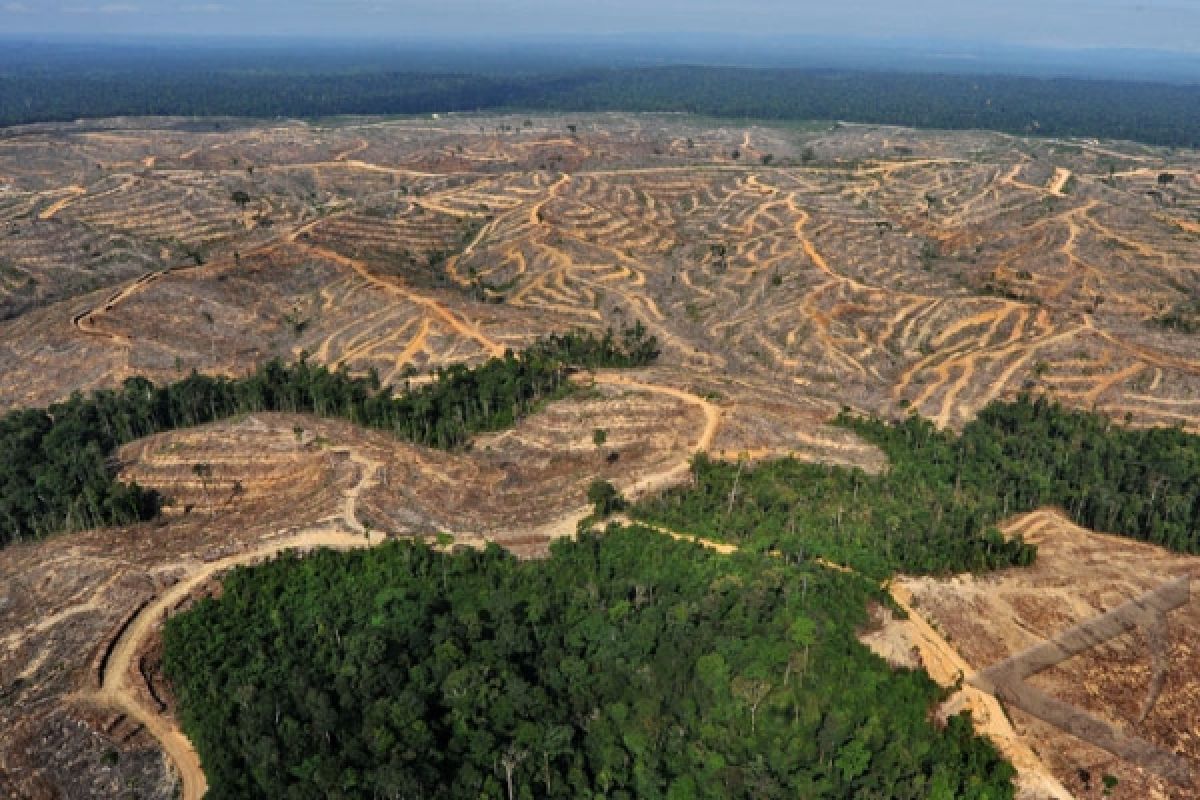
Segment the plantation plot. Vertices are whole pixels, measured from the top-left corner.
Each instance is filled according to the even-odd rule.
[[[165,129],[64,135],[57,145],[83,165],[112,146],[114,156],[89,173],[58,153],[64,176],[58,185],[42,177],[10,200],[13,218],[31,201],[43,224],[85,225],[106,263],[73,281],[71,264],[8,248],[4,285],[12,309],[63,316],[55,297],[186,261],[196,268],[172,293],[189,295],[215,278],[213,305],[201,320],[151,320],[173,301],[130,294],[83,320],[81,331],[108,336],[120,353],[110,382],[144,369],[162,377],[176,360],[184,367],[237,372],[264,355],[309,352],[329,364],[396,378],[413,369],[473,359],[493,341],[517,347],[535,333],[565,326],[642,319],[677,361],[717,383],[733,373],[746,385],[747,403],[760,393],[788,389],[802,404],[880,413],[917,409],[943,425],[962,426],[981,406],[1029,388],[1145,423],[1189,424],[1198,371],[1183,333],[1196,278],[1194,205],[1196,164],[1163,151],[1160,165],[1146,165],[1144,148],[1122,160],[1114,147],[1070,147],[992,133],[925,133],[870,126],[793,132],[705,127],[680,119],[613,115],[575,120],[453,117],[438,121],[352,121],[342,126],[285,125],[209,132]],[[341,272],[273,297],[274,286],[292,284],[298,258],[335,264]],[[49,163],[36,139],[0,147],[0,172],[21,175],[18,159]],[[53,346],[81,362],[113,359],[96,351],[106,345],[96,336],[82,348],[68,330],[49,332]],[[256,294],[269,304],[228,291],[231,261],[259,267]],[[239,330],[242,347],[221,340],[221,330]]]
[[[985,577],[952,579],[906,578],[902,583],[913,593],[914,605],[942,631],[974,669],[982,669],[1054,636],[1180,576],[1200,576],[1197,558],[1170,554],[1152,547],[1078,528],[1053,511],[1042,511],[1017,518],[1006,527],[1038,545],[1039,556],[1035,566]],[[1096,715],[1133,737],[1197,764],[1195,724],[1198,712],[1193,681],[1200,663],[1193,635],[1200,604],[1194,599],[1170,616],[1166,679],[1161,692],[1145,719],[1141,719],[1156,663],[1144,630],[1136,630],[1101,644],[1030,679],[1031,685],[1085,712]],[[1193,798],[1195,787],[1176,783],[1010,706],[1009,712],[1020,735],[1045,744],[1037,748],[1053,771],[1071,791],[1082,797],[1108,773],[1119,779],[1117,797]]]
[[[197,790],[158,668],[158,618],[230,566],[260,560],[288,546],[377,544],[385,535],[501,544],[523,557],[541,557],[592,511],[583,500],[597,478],[650,509],[665,489],[660,515],[685,513],[684,494],[706,491],[703,536],[778,546],[781,532],[880,579],[898,566],[928,572],[1019,563],[1033,552],[986,529],[1006,522],[1028,485],[993,497],[938,473],[936,485],[897,478],[897,450],[881,429],[832,424],[841,411],[895,420],[916,412],[940,429],[967,430],[990,404],[1030,393],[1133,425],[1200,429],[1200,209],[1200,160],[1195,153],[1129,145],[852,125],[732,125],[678,115],[450,115],[440,119],[341,119],[322,123],[138,120],[29,128],[0,140],[0,410],[32,409],[139,376],[167,385],[197,372],[242,379],[273,358],[342,370],[402,392],[437,383],[439,371],[521,351],[548,334],[641,327],[662,352],[653,367],[573,375],[568,396],[514,411],[512,427],[470,437],[465,419],[411,437],[456,448],[436,452],[349,424],[359,407],[321,409],[342,421],[255,412],[126,444],[110,465],[171,499],[157,525],[82,533],[0,551],[0,704],[0,720],[17,744],[0,748],[0,793],[103,797],[139,785],[152,797],[175,791],[148,730],[185,773],[184,793]],[[968,626],[948,637],[962,661],[977,668],[1026,645],[1032,629],[1044,636],[1113,602],[1079,572],[1061,572],[991,608],[975,579],[902,579],[931,622]],[[1038,468],[1069,515],[1178,548],[1194,547],[1179,486],[1154,471],[1127,476],[1149,505],[1117,502],[1093,481],[1044,470],[1078,463],[1047,450]],[[1019,746],[1036,749],[1067,789],[1096,793],[1107,768],[1132,798],[1170,790],[1088,748],[1064,743],[1061,761],[1045,755],[1062,740],[1015,714]],[[1054,550],[1088,535],[1037,515],[1005,529],[1043,544],[1043,566],[977,581],[1041,580],[1037,569],[1113,569],[1170,558],[1155,550]],[[1121,708],[1136,670],[1071,665],[1045,679],[1099,713]],[[1149,737],[1192,757],[1187,692],[1169,686]],[[829,753],[845,782],[862,755]],[[63,755],[62,779],[44,768],[46,748]],[[1120,576],[1133,595],[1150,584],[1135,571]],[[782,469],[787,481],[753,479],[754,468]],[[107,651],[118,653],[117,671],[100,675]],[[1115,471],[1105,491],[1128,492]],[[918,519],[936,505],[947,517]]]

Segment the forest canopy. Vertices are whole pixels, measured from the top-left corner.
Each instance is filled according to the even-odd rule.
[[[893,669],[857,641],[854,631],[867,622],[866,605],[880,590],[862,577],[752,554],[724,556],[642,529],[614,530],[554,544],[549,560],[522,563],[498,548],[444,555],[418,543],[390,542],[373,551],[289,557],[229,575],[219,599],[205,599],[166,625],[164,667],[178,694],[184,728],[201,755],[213,800],[253,797],[324,798],[660,798],[667,800],[822,797],[957,800],[1011,798],[1013,769],[958,716],[941,729],[928,716],[943,692],[922,672]]]
[[[1174,428],[1131,429],[1118,425],[1102,415],[1069,410],[1043,398],[1021,397],[1014,401],[989,404],[960,434],[941,430],[915,414],[900,423],[843,415],[837,421],[883,449],[889,467],[877,476],[853,469],[787,460],[769,462],[750,469],[697,457],[693,465],[694,484],[645,500],[632,510],[638,518],[707,536],[804,556],[818,555],[883,579],[896,570],[923,573],[978,571],[1032,563],[1036,549],[1018,538],[1006,539],[994,526],[1012,515],[1050,505],[1060,507],[1079,525],[1146,541],[1186,553],[1200,553],[1200,437]]]
[[[1200,86],[1098,80],[781,68],[671,67],[598,69],[535,69],[490,73],[377,70],[325,71],[318,69],[237,69],[201,59],[170,70],[72,67],[68,70],[0,68],[0,126],[128,115],[271,118],[496,110],[579,112],[600,111],[688,112],[719,117],[776,120],[837,120],[948,129],[985,129],[1020,134],[1128,139],[1159,145],[1193,147],[1200,145]]]

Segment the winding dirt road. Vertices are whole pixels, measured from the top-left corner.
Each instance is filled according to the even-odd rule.
[[[87,698],[98,704],[124,713],[141,724],[156,739],[180,776],[182,800],[200,800],[208,787],[197,753],[174,719],[142,705],[131,676],[148,639],[158,634],[162,623],[172,609],[211,578],[235,567],[260,563],[288,550],[306,551],[321,547],[344,550],[371,546],[357,514],[357,503],[362,492],[376,485],[382,464],[351,448],[332,448],[330,452],[347,455],[361,469],[357,484],[346,491],[341,511],[318,525],[227,558],[201,565],[139,612],[120,635],[105,664],[99,689]],[[619,374],[601,373],[594,376],[596,383],[667,395],[701,408],[705,422],[691,454],[709,450],[720,426],[720,411],[712,402],[684,390],[639,381]],[[664,471],[643,476],[624,488],[631,496],[658,490],[680,481],[688,472],[690,461],[690,457]],[[587,506],[574,509],[529,532],[550,538],[562,538],[575,535],[579,522],[592,511]],[[483,544],[486,540],[477,534],[454,534],[461,544]]]
[[[594,383],[624,387],[629,389],[672,397],[699,408],[704,415],[704,426],[691,452],[695,454],[710,451],[721,424],[721,410],[712,402],[691,392],[663,385],[643,382],[618,373],[608,372],[595,374]],[[665,471],[641,477],[622,489],[627,496],[634,498],[662,490],[678,483],[689,473],[691,458]]]
[[[162,622],[174,607],[214,576],[238,566],[258,563],[289,550],[309,550],[321,547],[345,550],[370,546],[356,512],[358,498],[362,491],[377,484],[381,463],[370,459],[350,448],[333,448],[330,452],[345,454],[360,467],[360,478],[357,484],[346,492],[342,512],[331,520],[283,539],[269,542],[255,549],[201,566],[139,612],[121,634],[107,659],[99,689],[88,698],[100,705],[118,710],[141,723],[158,741],[180,776],[182,800],[198,800],[206,793],[207,785],[197,752],[174,720],[147,708],[140,703],[131,676],[147,639],[158,632]]]

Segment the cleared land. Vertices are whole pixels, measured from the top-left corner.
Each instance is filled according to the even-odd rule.
[[[478,438],[467,453],[434,453],[336,422],[265,414],[136,442],[120,454],[125,474],[173,498],[161,525],[84,534],[0,551],[0,724],[11,734],[0,749],[0,795],[43,797],[171,796],[181,769],[185,796],[198,792],[194,767],[172,742],[171,699],[157,674],[156,623],[228,567],[292,546],[363,544],[371,536],[456,533],[461,544],[496,541],[527,557],[575,530],[588,481],[605,476],[633,495],[684,481],[691,453],[751,461],[785,455],[881,469],[880,453],[826,421],[843,406],[890,416],[915,410],[946,426],[960,426],[990,401],[1030,390],[1139,424],[1200,427],[1200,358],[1186,326],[1200,290],[1200,155],[1141,147],[847,125],[797,128],[715,125],[681,116],[575,116],[373,120],[214,127],[190,121],[120,121],[100,131],[13,129],[0,136],[0,410],[39,405],[139,374],[164,382],[196,370],[237,375],[272,357],[309,358],[402,385],[449,363],[475,363],[552,331],[642,321],[664,346],[658,366],[633,373],[604,373],[511,431]],[[1037,568],[975,580],[902,580],[895,588],[929,623],[911,644],[881,631],[884,652],[910,662],[912,644],[939,681],[987,665],[1165,580],[1195,561],[1072,528],[1050,514],[1013,522],[1043,546]],[[1015,711],[1011,749],[1030,796],[1096,793],[1103,772],[1120,777],[1114,797],[1188,796]],[[1116,718],[1142,698],[1144,648],[1079,658],[1038,678],[1062,698]],[[1170,682],[1143,728],[1154,743],[1199,759],[1193,642],[1180,623]],[[1003,743],[1002,711],[989,708],[985,727]]]
[[[912,604],[956,649],[969,666],[966,676],[1000,661],[1179,578],[1200,576],[1200,558],[1170,554],[1154,547],[1081,529],[1052,510],[1017,517],[1007,527],[1039,545],[1039,557],[1034,567],[979,577],[962,576],[946,581],[927,578],[905,578],[899,584],[913,596]],[[1142,628],[1119,636],[1031,678],[1029,684],[1160,749],[1182,755],[1194,765],[1200,757],[1200,697],[1193,682],[1200,664],[1195,638],[1200,612],[1200,600],[1194,599],[1168,616],[1168,672],[1161,694],[1144,719],[1140,719],[1154,673],[1153,648]],[[1119,778],[1118,797],[1195,798],[1195,785],[1177,785],[1011,706],[1006,710],[1021,738],[1034,743],[1038,754],[1076,797],[1088,797],[1097,790],[1105,773]]]

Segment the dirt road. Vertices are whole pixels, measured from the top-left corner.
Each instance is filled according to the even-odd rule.
[[[143,706],[130,679],[139,655],[149,637],[157,633],[162,622],[173,608],[211,578],[235,567],[262,562],[288,550],[309,550],[320,547],[339,549],[350,549],[370,546],[356,512],[358,498],[362,491],[375,485],[381,464],[349,448],[333,448],[331,452],[345,454],[360,467],[360,478],[355,486],[346,491],[342,511],[333,520],[285,538],[269,542],[255,549],[201,566],[140,611],[119,637],[107,660],[99,689],[89,698],[100,705],[118,710],[141,723],[158,741],[180,775],[182,800],[199,800],[208,788],[197,752],[173,719]]]
[[[67,196],[57,201],[40,212],[38,216],[40,220],[49,220],[55,216],[66,207],[83,195],[87,193],[87,188],[80,186],[71,186],[60,190],[68,193]]]
[[[954,713],[964,710],[970,711],[976,732],[990,739],[1002,755],[1014,764],[1018,772],[1018,784],[1030,797],[1073,800],[1072,796],[1027,744],[1018,735],[1000,703],[994,696],[964,683],[960,689],[946,701],[943,708]],[[952,686],[976,672],[942,635],[936,631],[912,605],[912,593],[903,583],[892,581],[886,587],[893,600],[908,615],[908,619],[892,623],[902,627],[904,637],[918,650],[921,665],[936,682],[943,686]]]
[[[122,712],[141,723],[160,745],[181,776],[181,800],[200,800],[208,787],[198,755],[174,719],[142,705],[131,677],[138,658],[150,636],[157,635],[163,620],[180,602],[213,577],[235,567],[260,563],[288,550],[310,550],[316,548],[352,549],[371,546],[356,512],[361,493],[377,484],[382,464],[351,448],[333,448],[331,452],[345,455],[360,468],[359,482],[345,492],[341,511],[319,525],[281,539],[268,542],[252,550],[197,567],[190,574],[139,612],[118,638],[106,663],[99,690],[90,697],[93,702]],[[701,408],[705,422],[692,453],[709,449],[720,425],[720,410],[709,401],[687,391],[638,381],[619,374],[601,373],[594,376],[597,383],[627,387],[634,390],[668,395]],[[680,480],[687,473],[690,462],[690,458],[659,473],[643,476],[623,489],[631,495],[658,490]],[[574,536],[580,521],[591,512],[591,507],[581,507],[568,512],[529,533],[554,538]],[[455,536],[460,543],[482,545],[486,539],[473,533]]]
[[[1065,189],[1072,177],[1071,171],[1065,168],[1057,167],[1054,177],[1048,189],[1052,194],[1061,196],[1065,195]]]
[[[442,320],[454,330],[465,337],[476,342],[493,357],[503,357],[506,348],[474,325],[462,319],[449,310],[445,305],[436,300],[414,292],[396,283],[384,280],[371,273],[364,262],[311,243],[302,243],[311,251],[322,258],[333,261],[352,270],[370,284],[375,287],[396,295],[424,308]]]
[[[704,416],[704,425],[696,443],[691,450],[692,454],[709,452],[721,423],[721,411],[714,403],[696,394],[672,387],[640,381],[618,373],[605,372],[594,375],[595,383],[629,388],[633,390],[669,396],[699,408]],[[689,472],[690,458],[686,461],[664,472],[643,476],[624,488],[625,495],[632,497],[638,497],[661,490],[678,482]]]

